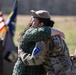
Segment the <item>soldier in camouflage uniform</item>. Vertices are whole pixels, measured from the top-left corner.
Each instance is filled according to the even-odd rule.
[[[74,64],[70,57],[69,51],[67,46],[64,40],[59,36],[53,36],[52,39],[44,41],[41,41],[37,42],[35,48],[34,47],[31,57],[30,55],[28,56],[27,57],[25,53],[21,53],[21,55],[20,55],[25,65],[38,65],[42,63],[43,63],[44,66],[47,72],[47,75],[76,75],[76,67],[75,69]]]
[[[64,40],[58,36],[53,36],[52,38],[53,40],[50,39],[50,40],[47,41],[49,42],[45,41],[41,41],[37,42],[35,47],[33,51],[31,56],[26,57],[24,60],[23,56],[22,59],[25,65],[38,65],[43,63],[44,66],[47,72],[47,75],[76,75],[76,67],[74,67],[74,64],[70,57],[68,48]],[[23,55],[22,53],[21,57],[22,55]]]
[[[46,68],[48,73],[46,74],[50,75],[48,74],[53,75],[76,75],[76,67],[74,65],[73,61],[71,60],[68,48],[65,42],[61,37],[57,36],[53,36],[52,39],[51,39],[48,41],[46,42],[48,43],[47,46],[49,49],[46,49],[47,51],[45,55],[45,59],[44,59],[46,63],[44,63],[45,67]],[[32,14],[34,15],[35,14],[36,16],[36,13]]]
[[[43,61],[44,63],[44,60],[42,60],[43,58],[40,58],[41,60],[39,61],[37,60],[36,63],[38,64],[35,64],[34,58],[35,60],[37,59],[38,59],[37,56],[37,54],[40,52],[38,51],[42,51],[42,48],[38,47],[37,46],[37,50],[36,48],[35,50],[32,54],[33,49],[35,46],[36,42],[44,40],[45,42],[46,40],[51,38],[51,30],[53,30],[52,35],[54,31],[54,35],[60,34],[58,33],[61,31],[56,32],[58,31],[50,28],[51,27],[44,26],[38,27],[35,25],[43,25],[42,20],[41,22],[37,20],[39,19],[35,17],[37,16],[36,15],[37,14],[34,14],[35,16],[33,19],[33,23],[31,23],[37,27],[31,26],[33,27],[29,27],[29,29],[25,30],[22,35],[19,45],[18,55],[18,59],[16,63],[15,64],[14,68],[13,73],[12,75],[46,75],[46,72],[42,64]],[[48,25],[53,25],[54,22],[50,20],[50,15],[47,13],[49,12],[44,11],[40,11],[40,13],[37,13],[38,14],[37,17],[41,14],[44,15],[45,15],[45,20],[46,18],[45,22],[46,20],[49,21],[50,24]],[[32,59],[31,63],[29,65],[29,59],[30,60]],[[45,51],[44,53],[41,55],[44,55]],[[35,58],[34,56],[35,56],[37,57]],[[34,65],[31,64],[34,63]],[[38,23],[40,24],[35,24]],[[48,18],[49,17],[49,20]]]
[[[38,65],[43,63],[44,66],[47,72],[47,75],[76,75],[76,67],[74,67],[74,64],[70,57],[68,48],[64,40],[58,36],[53,36],[52,39],[54,40],[49,39],[51,40],[45,41],[41,41],[37,42],[35,48],[33,50],[32,55],[24,58],[25,55],[25,53],[24,53],[21,55],[22,57],[22,59],[25,65]],[[22,56],[23,54],[24,56]]]
[[[52,38],[53,42],[52,43],[50,39],[49,42],[49,49],[48,54],[50,54],[46,56],[45,60],[46,62],[45,61],[44,65],[47,71],[47,75],[76,75],[76,67],[74,65],[73,61],[71,60],[68,48],[65,42],[61,37],[57,36],[53,36]]]
[[[76,75],[76,66],[75,66],[73,61],[70,57],[69,50],[64,40],[59,36],[53,36],[52,39],[48,40],[47,43],[44,41],[42,41],[46,44],[44,46],[46,47],[46,51],[47,50],[43,59],[44,59],[44,63],[43,64],[47,72],[47,75]],[[41,55],[42,58],[44,56],[40,54],[45,51],[43,50],[40,52],[39,52],[37,57]],[[41,44],[43,43],[38,42],[36,46],[36,47],[39,46],[41,47],[42,45]]]

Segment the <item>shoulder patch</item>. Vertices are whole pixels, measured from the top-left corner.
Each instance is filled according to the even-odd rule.
[[[34,55],[36,55],[40,50],[41,52],[41,48],[38,46],[37,46],[34,51]]]

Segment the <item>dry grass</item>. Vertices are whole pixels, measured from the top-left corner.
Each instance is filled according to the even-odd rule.
[[[69,28],[70,29],[71,28],[75,28],[76,27],[75,23],[76,25],[76,16],[51,16],[52,20],[56,21],[55,22],[55,27],[59,28],[57,29],[62,29],[63,30]],[[17,18],[17,27],[19,25],[23,25],[23,26],[27,25],[30,20],[30,16],[28,15],[18,15]],[[8,15],[4,15],[4,18],[6,22],[6,20]]]
[[[63,31],[65,33],[66,39],[65,40],[69,48],[71,54],[75,52],[74,51],[76,47],[76,16],[51,16],[52,20],[56,21],[55,22],[55,23],[54,27],[58,29]],[[18,42],[16,40],[19,32],[24,29],[24,28],[28,23],[30,20],[30,16],[26,15],[18,15],[17,19],[16,30],[15,36],[14,39],[16,45],[18,45]],[[4,15],[4,19],[6,20],[8,15]]]

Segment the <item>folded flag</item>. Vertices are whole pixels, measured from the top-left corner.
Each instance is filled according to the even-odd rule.
[[[3,55],[5,60],[7,60],[9,62],[14,62],[17,58],[17,50],[12,38],[14,36],[16,23],[16,17],[17,19],[16,15],[17,16],[18,2],[20,0],[14,0],[14,4],[13,5],[12,10],[7,19],[6,24],[9,28],[9,30],[6,35],[4,43],[4,54]]]

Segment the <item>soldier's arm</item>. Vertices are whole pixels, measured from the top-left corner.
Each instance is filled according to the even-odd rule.
[[[34,42],[41,41],[46,39],[50,39],[51,37],[51,28],[47,27],[39,27],[37,28],[29,28],[25,33],[22,38],[21,42],[25,41],[25,43],[28,42]]]
[[[45,27],[32,28],[30,28],[27,30],[22,38],[24,39],[20,41],[23,42],[23,41],[27,42],[31,42],[32,40],[32,42],[35,41],[35,42],[49,39],[52,37],[50,36],[58,35],[64,38],[65,37],[63,32],[59,31],[60,30],[52,29],[54,28],[43,26]]]
[[[45,55],[47,51],[46,46],[46,45],[42,40],[41,42],[37,42],[35,47],[32,52],[32,54],[30,54],[22,52],[19,54],[20,59],[21,58],[25,65],[39,65],[43,63],[44,61]],[[21,51],[22,51],[22,50],[21,49]]]
[[[51,36],[59,35],[61,37],[65,39],[65,36],[63,32],[59,30],[52,28],[51,29]]]

